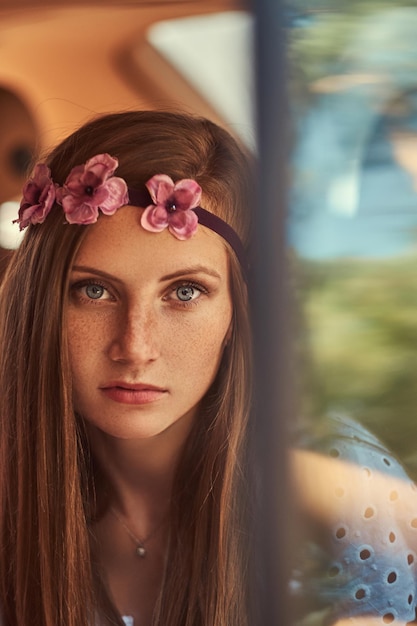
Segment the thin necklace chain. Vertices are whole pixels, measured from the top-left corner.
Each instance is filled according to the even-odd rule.
[[[126,524],[118,513],[113,506],[110,506],[110,511],[122,526],[125,530],[135,545],[135,554],[143,559],[147,553],[145,546],[163,525],[166,520],[165,516],[160,523],[156,526],[146,538],[142,540],[137,537]]]

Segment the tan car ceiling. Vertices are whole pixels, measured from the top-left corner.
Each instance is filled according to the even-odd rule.
[[[53,5],[38,1],[14,0],[8,2],[0,1],[0,191],[0,203],[20,192],[21,176],[7,173],[10,146],[19,141],[42,150],[64,137],[76,126],[97,113],[134,108],[168,107],[186,105],[188,109],[218,119],[217,114],[146,41],[146,31],[155,21],[242,8],[242,2],[231,0],[203,0],[152,2],[128,2],[118,3],[101,1],[96,3],[54,1]],[[15,97],[22,103],[14,102]]]

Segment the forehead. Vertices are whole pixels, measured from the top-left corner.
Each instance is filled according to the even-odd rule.
[[[96,224],[89,226],[75,259],[75,264],[97,267],[111,273],[122,274],[126,272],[133,272],[150,276],[159,272],[167,274],[189,267],[204,266],[224,277],[228,275],[228,256],[226,247],[222,238],[207,228],[199,226],[195,235],[186,241],[177,240],[167,229],[159,233],[151,233],[143,229],[140,224],[142,210],[136,207],[126,206],[119,210],[112,216],[101,215]]]

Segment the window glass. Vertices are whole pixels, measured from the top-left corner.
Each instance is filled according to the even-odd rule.
[[[366,0],[291,0],[287,2],[291,113],[293,117],[289,237],[298,290],[299,331],[296,337],[301,376],[299,411],[302,417],[294,463],[303,540],[298,542],[291,584],[298,626],[354,623],[362,625],[414,623],[417,604],[415,544],[417,456],[417,316],[417,7],[411,2]]]
[[[365,1],[327,3],[317,2],[288,2],[291,109],[294,115],[293,180],[291,193],[289,234],[299,278],[303,333],[298,342],[306,367],[303,412],[320,420],[323,415],[334,412],[348,415],[368,427],[394,451],[414,474],[417,460],[417,422],[415,415],[417,396],[417,325],[416,321],[417,289],[417,52],[417,8],[409,3]]]

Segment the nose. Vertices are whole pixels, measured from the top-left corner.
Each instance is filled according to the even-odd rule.
[[[111,360],[139,366],[156,360],[159,355],[157,326],[155,316],[152,311],[139,310],[136,308],[133,310],[128,310],[118,319],[114,334],[109,346],[109,355]]]

